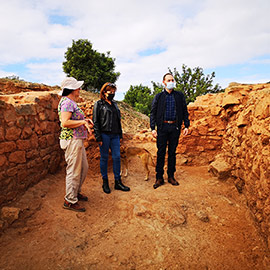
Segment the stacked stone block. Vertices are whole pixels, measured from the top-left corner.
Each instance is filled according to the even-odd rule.
[[[225,160],[231,167],[231,174],[234,178],[235,184],[239,191],[244,193],[247,199],[247,203],[253,214],[256,222],[267,240],[270,248],[270,153],[270,84],[247,85],[237,84],[230,84],[225,93],[226,98],[229,103],[224,102],[223,105],[225,112],[223,117],[227,122],[226,131],[223,139],[222,154]]]
[[[0,204],[16,198],[18,194],[22,193],[30,186],[38,182],[49,173],[55,173],[62,163],[63,154],[59,147],[59,125],[57,109],[59,98],[56,94],[45,92],[29,92],[29,93],[0,96],[0,192]]]

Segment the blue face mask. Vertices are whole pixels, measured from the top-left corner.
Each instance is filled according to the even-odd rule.
[[[168,82],[166,88],[170,90],[174,89],[176,85],[175,82]]]

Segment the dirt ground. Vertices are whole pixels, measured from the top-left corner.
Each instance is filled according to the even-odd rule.
[[[123,192],[114,190],[111,166],[109,176],[112,190],[111,194],[103,194],[101,178],[98,171],[89,170],[88,176],[83,187],[83,193],[89,197],[89,202],[82,202],[86,209],[85,214],[62,209],[65,187],[65,174],[64,170],[55,175],[51,175],[27,191],[18,202],[14,202],[10,205],[22,209],[20,218],[0,236],[0,269],[10,270],[17,269],[27,270],[52,269],[79,270],[96,269],[100,270],[113,269],[163,270],[167,269],[230,270],[263,270],[270,269],[269,262],[269,253],[262,238],[258,234],[245,202],[244,196],[238,193],[230,181],[221,182],[209,174],[206,167],[177,166],[176,179],[180,182],[180,186],[173,186],[167,183],[154,191],[153,186],[155,178],[154,168],[150,166],[151,172],[149,181],[144,181],[144,173],[140,158],[134,157],[130,163],[129,176],[122,181],[131,188],[130,192]],[[151,143],[145,143],[144,146],[154,154],[155,149]]]

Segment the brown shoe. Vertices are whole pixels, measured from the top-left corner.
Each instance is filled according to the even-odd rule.
[[[153,186],[154,190],[155,189],[164,184],[164,180],[162,179],[157,179],[154,185]]]
[[[168,180],[169,183],[175,186],[178,186],[179,184],[175,179],[174,177],[169,177]]]
[[[67,202],[65,199],[63,207],[65,209],[72,210],[78,212],[85,212],[86,210],[86,209],[82,207],[77,203],[74,204]]]
[[[88,201],[88,197],[80,193],[78,193],[77,198],[79,201]]]

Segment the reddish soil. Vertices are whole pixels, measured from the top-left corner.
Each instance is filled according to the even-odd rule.
[[[102,192],[100,174],[95,170],[90,169],[83,188],[83,193],[89,197],[89,201],[81,203],[87,208],[85,214],[62,209],[65,187],[65,174],[64,170],[55,175],[51,175],[27,191],[18,202],[14,202],[10,205],[22,209],[20,219],[13,223],[0,237],[0,269],[10,270],[17,269],[28,270],[51,269],[56,270],[60,269],[71,270],[142,269],[159,270],[172,269],[252,270],[256,269],[263,270],[269,269],[269,253],[263,240],[258,233],[249,211],[246,205],[244,196],[238,193],[231,181],[221,182],[209,174],[206,167],[199,167],[177,166],[176,179],[180,182],[180,186],[173,186],[167,183],[154,191],[153,186],[155,177],[154,168],[150,166],[151,172],[149,181],[144,181],[144,172],[139,158],[134,157],[130,163],[129,176],[122,181],[130,187],[132,191],[126,193],[114,190],[112,171],[110,165],[110,185],[112,189],[112,193],[108,195]],[[143,146],[155,154],[155,148],[154,143],[145,143]],[[93,161],[90,168],[96,167],[98,161]]]

